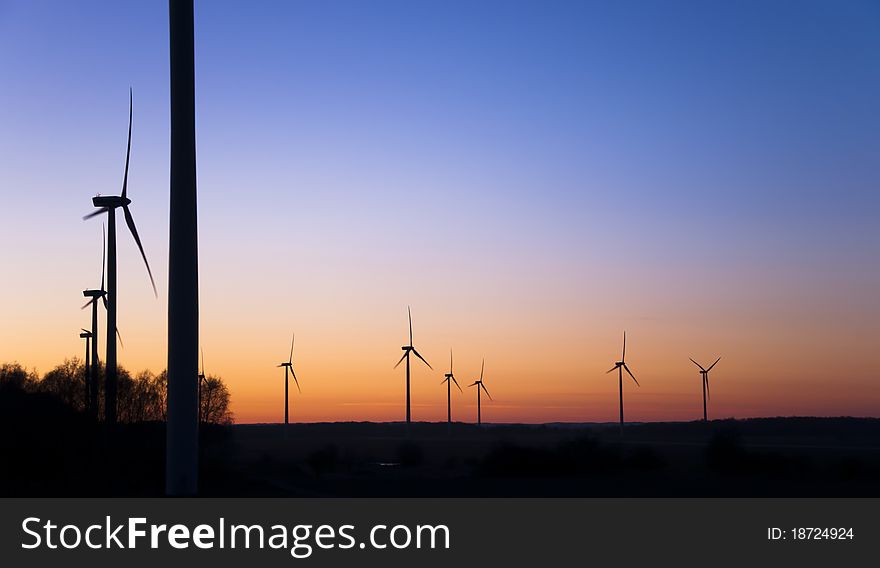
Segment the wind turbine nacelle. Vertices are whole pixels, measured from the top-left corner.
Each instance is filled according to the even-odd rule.
[[[107,207],[108,208],[113,208],[125,206],[131,203],[130,199],[119,196],[97,196],[93,198],[93,205],[97,208]]]
[[[408,351],[412,349],[412,347],[410,346],[403,346],[400,348],[404,351]]]
[[[79,334],[80,339],[81,338],[89,338],[93,335],[89,332],[83,332]]]
[[[97,298],[95,297],[100,297],[104,295],[104,292],[100,290],[84,290],[83,292],[83,296],[88,297]]]

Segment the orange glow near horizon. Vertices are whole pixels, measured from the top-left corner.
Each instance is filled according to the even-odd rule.
[[[704,330],[694,321],[675,324],[660,318],[629,321],[627,361],[642,386],[624,377],[625,412],[627,421],[694,420],[701,416],[700,376],[688,357],[709,365],[719,354],[723,358],[711,374],[710,418],[792,415],[840,415],[877,416],[876,368],[866,368],[857,362],[876,360],[869,335],[855,333],[846,346],[837,340],[834,330],[787,332],[788,323],[747,332],[748,324],[740,319],[725,329]],[[482,399],[485,422],[609,422],[617,420],[617,375],[605,373],[619,357],[621,338],[601,312],[591,314],[603,323],[590,330],[586,309],[579,318],[551,305],[533,304],[519,314],[499,312],[495,318],[473,317],[474,309],[465,306],[453,311],[414,305],[415,345],[434,367],[433,372],[414,359],[412,379],[413,420],[444,421],[446,413],[446,390],[440,382],[448,368],[448,345],[455,348],[455,373],[465,392],[453,388],[453,419],[458,421],[475,422],[477,397],[469,385],[478,377],[480,358],[486,356],[485,383],[495,400]],[[401,421],[404,415],[404,365],[392,370],[406,337],[406,307],[376,306],[361,310],[347,322],[320,315],[325,306],[301,304],[294,363],[303,391],[301,395],[291,383],[291,421]],[[283,421],[283,370],[275,366],[287,357],[289,331],[280,320],[258,333],[260,321],[247,319],[247,309],[208,310],[203,307],[203,341],[208,375],[220,375],[231,389],[234,413],[239,424]],[[120,363],[131,371],[164,368],[164,339],[129,322],[129,317],[120,321],[127,347],[120,351]],[[19,335],[19,361],[44,373],[66,356],[80,356],[81,346],[71,334],[63,348],[40,350]],[[347,298],[333,309],[344,314],[355,298]],[[254,298],[251,304],[255,309],[272,298]],[[527,327],[517,324],[525,314],[532,324]],[[203,302],[213,305],[211,294]]]

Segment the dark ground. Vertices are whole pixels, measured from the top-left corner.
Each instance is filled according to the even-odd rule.
[[[285,429],[279,425],[249,425],[204,427],[202,434],[201,479],[202,494],[210,496],[533,496],[880,496],[880,420],[851,418],[773,418],[731,421],[629,424],[622,439],[616,425],[474,425],[418,423],[408,429],[402,424],[351,423],[295,424]],[[164,423],[121,424],[112,435],[51,398],[30,394],[0,399],[0,496],[162,496],[164,473]]]

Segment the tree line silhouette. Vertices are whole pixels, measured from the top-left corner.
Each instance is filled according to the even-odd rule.
[[[26,395],[35,395],[53,398],[75,412],[87,412],[83,383],[85,375],[85,363],[78,358],[67,359],[42,376],[33,370],[29,371],[17,362],[0,364],[0,397],[12,397]],[[148,370],[144,370],[134,375],[120,365],[118,373],[117,421],[127,423],[166,421],[167,382],[167,372],[154,373]],[[201,411],[201,421],[205,423],[227,425],[235,421],[230,407],[231,395],[221,377],[208,375],[202,384]],[[99,366],[99,415],[103,416],[104,365]]]

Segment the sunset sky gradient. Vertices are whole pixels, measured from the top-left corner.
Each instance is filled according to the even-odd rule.
[[[617,414],[617,380],[606,372],[619,357],[622,331],[628,334],[627,362],[643,386],[624,385],[628,420],[691,420],[702,416],[700,376],[688,357],[707,363],[723,356],[711,375],[710,416],[841,415],[880,416],[880,262],[880,111],[880,4],[872,1],[675,2],[317,1],[195,2],[201,330],[208,371],[229,384],[238,423],[283,420],[283,369],[292,330],[297,334],[295,365],[304,393],[291,395],[291,421],[402,420],[405,375],[392,369],[406,340],[406,306],[412,305],[416,346],[436,369],[413,366],[413,419],[445,420],[445,386],[440,384],[453,346],[459,383],[471,383],[486,357],[485,422],[613,421]],[[128,370],[162,370],[166,364],[169,138],[167,3],[162,2],[0,0],[0,188],[2,192],[0,361],[18,361],[41,372],[83,351],[78,329],[90,323],[80,290],[100,285],[101,220],[82,221],[95,194],[121,191],[130,85],[135,93],[130,191],[132,210],[160,291],[156,301],[134,243],[119,220],[119,327],[125,342],[118,359]],[[453,418],[475,421],[476,393],[453,394]]]

